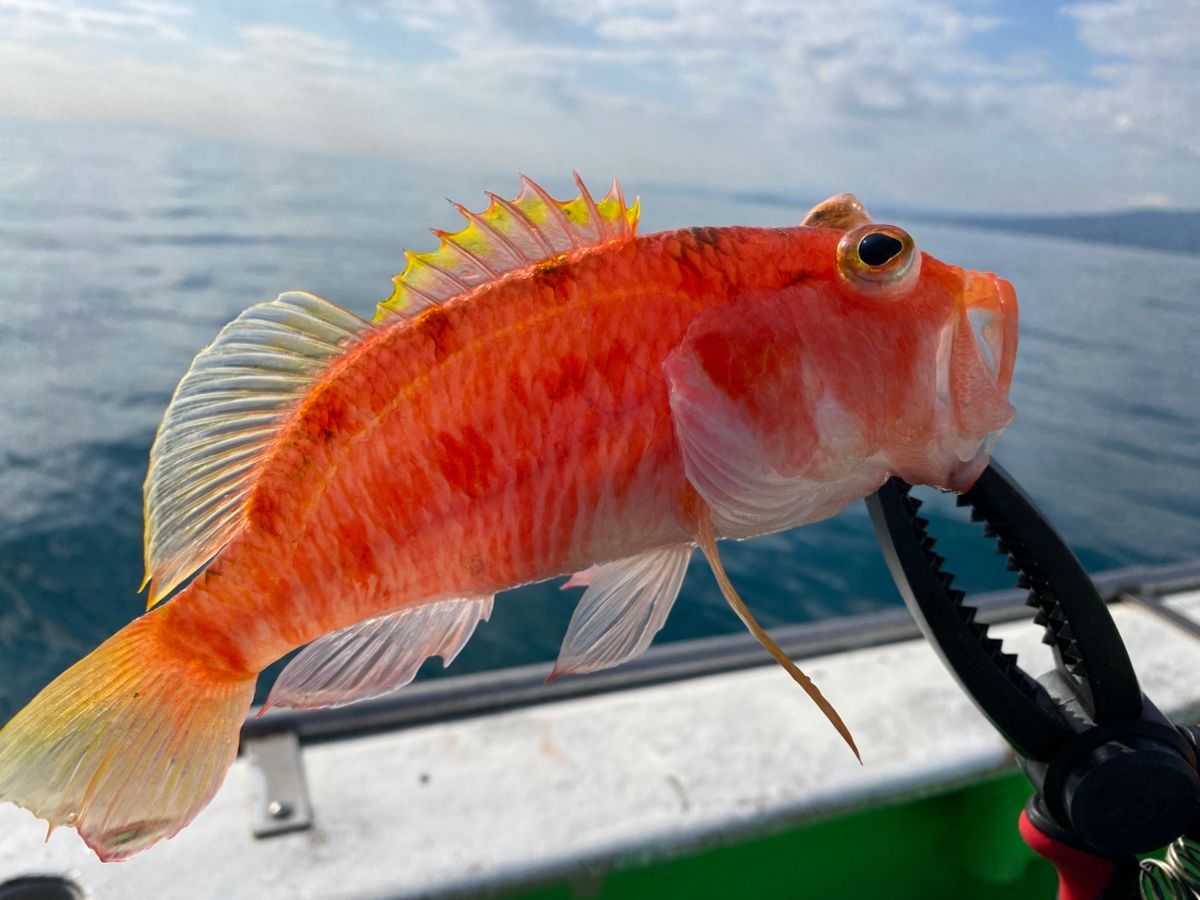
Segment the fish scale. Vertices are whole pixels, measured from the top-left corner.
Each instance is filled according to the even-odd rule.
[[[458,591],[469,593],[532,581],[580,568],[595,559],[625,556],[632,545],[687,537],[682,519],[683,472],[671,425],[661,364],[698,311],[723,299],[712,288],[697,296],[695,275],[724,256],[744,260],[744,240],[717,245],[685,232],[590,254],[573,263],[561,263],[530,281],[509,281],[385,329],[355,349],[355,358],[335,367],[291,425],[293,445],[263,470],[251,507],[259,496],[289,496],[318,528],[301,527],[293,557],[323,565],[260,557],[252,532],[231,544],[214,568],[264,565],[298,573],[267,594],[231,599],[205,587],[188,599],[205,618],[220,615],[205,604],[257,603],[264,617],[287,611],[284,640],[296,643],[298,621],[308,622],[305,640],[408,602]],[[355,396],[374,399],[375,408],[357,415],[361,431],[344,432],[325,450],[329,411]],[[273,505],[269,511],[252,512],[252,528],[282,533],[298,515],[290,507]],[[768,246],[762,267],[745,267],[758,287],[769,285]],[[258,643],[245,654],[260,653],[259,667],[279,655],[279,647]],[[391,559],[347,548],[391,547]],[[314,458],[337,475],[328,481],[312,466]],[[531,353],[526,334],[537,333],[537,352]],[[369,583],[375,588],[369,596],[355,586]],[[303,584],[307,602],[295,602]],[[311,585],[330,586],[316,596]],[[638,283],[638,297],[624,286]]]
[[[349,604],[341,592],[306,610],[315,636],[396,605],[397,600],[508,586],[579,568],[597,557],[622,556],[630,540],[645,541],[646,521],[660,520],[650,539],[686,537],[677,521],[684,478],[674,443],[661,364],[705,299],[683,292],[674,258],[692,251],[685,233],[666,254],[652,239],[617,261],[598,253],[580,262],[593,270],[576,275],[563,265],[547,281],[505,284],[491,293],[426,313],[412,325],[401,323],[358,350],[364,363],[372,353],[395,354],[395,365],[373,365],[373,371],[389,371],[387,415],[376,413],[372,436],[347,436],[340,485],[312,510],[312,519],[350,522],[333,546],[391,544],[402,547],[384,576],[392,588]],[[363,561],[339,552],[318,580],[343,586]],[[631,281],[623,266],[641,268],[639,299],[618,288]],[[316,557],[332,542],[323,537],[295,551],[301,557]],[[288,478],[286,461],[277,473],[265,469],[259,491],[272,491],[271,478]],[[371,445],[391,448],[387,466],[379,467]],[[368,521],[353,512],[374,506],[387,512]],[[539,353],[531,354],[523,335],[535,327]],[[664,258],[653,281],[645,261]],[[462,347],[439,360],[438,345]],[[384,534],[363,539],[361,529],[381,528]],[[349,380],[361,380],[348,365],[341,373]],[[580,360],[564,374],[563,359]],[[420,379],[419,389],[407,388],[413,375]]]

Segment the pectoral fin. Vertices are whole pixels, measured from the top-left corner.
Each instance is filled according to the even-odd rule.
[[[776,532],[832,516],[857,499],[874,491],[887,477],[886,465],[859,419],[823,388],[818,377],[803,367],[803,347],[795,334],[782,339],[761,323],[780,311],[761,301],[752,320],[724,321],[724,310],[711,310],[698,316],[685,339],[664,361],[670,410],[688,481],[708,506],[717,534],[738,539]],[[798,304],[806,301],[800,291],[789,299]]]
[[[795,664],[758,623],[737,593],[726,573],[721,562],[708,510],[702,508],[698,523],[697,539],[724,597],[744,624],[770,654],[807,693],[845,741],[861,764],[862,759],[850,731],[836,710],[815,685]]]
[[[746,403],[735,402],[725,386],[717,384],[705,366],[695,340],[690,339],[667,359],[664,369],[669,385],[669,402],[688,480],[708,506],[722,535],[741,538],[782,530],[812,519],[820,496],[814,496],[811,483],[802,478],[781,474],[764,441],[763,429],[750,420]],[[813,429],[800,424],[792,430],[799,436],[813,435]]]

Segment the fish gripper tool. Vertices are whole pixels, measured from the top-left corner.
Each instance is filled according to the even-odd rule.
[[[972,487],[957,498],[1014,573],[1053,653],[1054,669],[1036,678],[1027,673],[988,631],[958,588],[909,484],[894,476],[865,501],[893,580],[924,635],[971,699],[1008,743],[1036,791],[1019,818],[1019,831],[1028,845],[1055,865],[1059,874],[1059,900],[1115,900],[1119,898],[1200,897],[1200,851],[1200,778],[1197,767],[1200,728],[1174,726],[1144,694],[1107,606],[1071,550],[1012,477],[993,460]],[[1137,856],[1174,842],[1165,862],[1138,862]]]

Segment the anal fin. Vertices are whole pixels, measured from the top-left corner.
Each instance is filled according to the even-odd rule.
[[[861,755],[849,730],[840,715],[812,681],[796,665],[760,625],[740,597],[728,577],[721,562],[708,510],[704,507],[700,512],[697,535],[699,545],[707,559],[723,595],[740,619],[768,652],[804,690],[830,722],[861,763]]]
[[[428,602],[368,620],[327,635],[309,644],[285,667],[259,714],[271,706],[294,708],[317,708],[343,705],[393,691],[411,682],[425,659],[439,655],[447,667],[471,637],[479,621],[489,619],[494,596],[486,595]]]

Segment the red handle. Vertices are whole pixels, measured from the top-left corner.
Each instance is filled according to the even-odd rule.
[[[1043,833],[1030,820],[1026,812],[1022,811],[1019,821],[1019,829],[1022,837],[1030,848],[1053,864],[1059,873],[1059,886],[1057,900],[1098,900],[1113,879],[1118,864],[1113,860],[1093,855],[1055,840]]]

